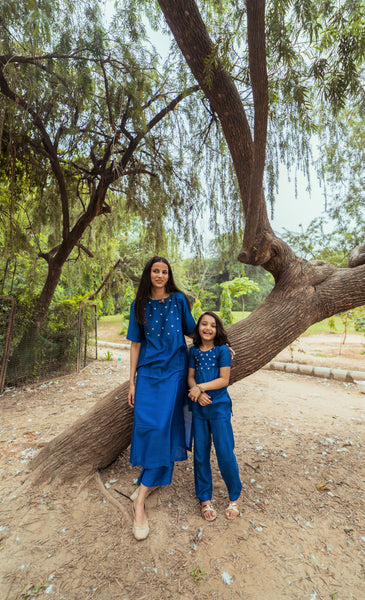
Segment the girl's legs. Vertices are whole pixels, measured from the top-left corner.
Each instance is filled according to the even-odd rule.
[[[239,471],[234,451],[234,439],[230,416],[225,417],[227,418],[212,419],[210,423],[218,464],[222,477],[226,485],[228,492],[230,501],[233,502],[239,498],[242,488],[242,486],[239,475]]]
[[[211,430],[209,425],[209,421],[201,419],[194,415],[193,422],[194,454],[194,477],[196,494],[199,500],[203,503],[207,503],[207,501],[211,501],[212,493],[212,477],[210,461],[211,443]]]

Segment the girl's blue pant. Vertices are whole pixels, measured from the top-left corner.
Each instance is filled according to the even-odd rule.
[[[170,485],[171,483],[174,466],[173,462],[169,467],[143,468],[138,479],[137,484],[138,485],[142,484],[148,487],[155,487],[165,485]]]
[[[193,420],[194,452],[194,474],[196,495],[200,501],[212,500],[212,477],[210,459],[212,440],[214,445],[219,468],[228,491],[230,501],[234,501],[238,499],[241,493],[242,485],[240,480],[238,467],[234,451],[234,439],[230,416],[214,418],[215,419],[203,419],[194,413]]]

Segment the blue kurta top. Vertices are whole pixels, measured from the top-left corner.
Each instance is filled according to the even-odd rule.
[[[209,350],[203,351],[193,345],[189,351],[189,368],[195,369],[195,380],[198,385],[211,381],[220,377],[220,368],[230,366],[231,364],[231,356],[229,348],[225,345],[214,346]],[[231,399],[228,393],[227,386],[214,390],[208,390],[207,393],[210,397],[212,403],[203,407],[197,402],[193,402],[193,415],[196,414],[205,418],[212,418],[227,414],[227,410],[231,413]]]
[[[140,353],[137,368],[134,414],[131,449],[131,461],[133,465],[141,465],[146,468],[153,468],[163,466],[170,466],[171,462],[187,459],[183,407],[186,387],[188,353],[184,336],[192,334],[196,326],[184,294],[177,292],[162,300],[147,299],[145,311],[146,325],[136,323],[134,312],[134,302],[131,308],[127,339],[141,343]]]

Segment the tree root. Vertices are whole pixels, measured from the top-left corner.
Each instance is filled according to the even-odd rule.
[[[97,486],[103,495],[114,507],[118,512],[118,514],[122,513],[123,520],[130,519],[129,511],[127,511],[123,505],[116,499],[112,495],[107,489],[104,485],[100,475],[100,471],[96,471],[92,477],[97,485]]]

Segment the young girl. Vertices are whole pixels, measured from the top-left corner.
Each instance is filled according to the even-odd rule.
[[[217,516],[211,502],[212,494],[212,478],[210,460],[211,445],[213,440],[220,471],[228,491],[230,502],[225,512],[227,519],[235,519],[240,513],[238,502],[242,487],[237,463],[234,451],[234,440],[231,422],[231,400],[227,390],[230,374],[231,354],[227,344],[227,335],[220,319],[215,313],[207,311],[199,318],[193,337],[193,345],[190,349],[189,358],[188,384],[190,389],[189,396],[193,402],[194,471],[195,486],[196,494],[201,503],[202,518],[212,522]]]

